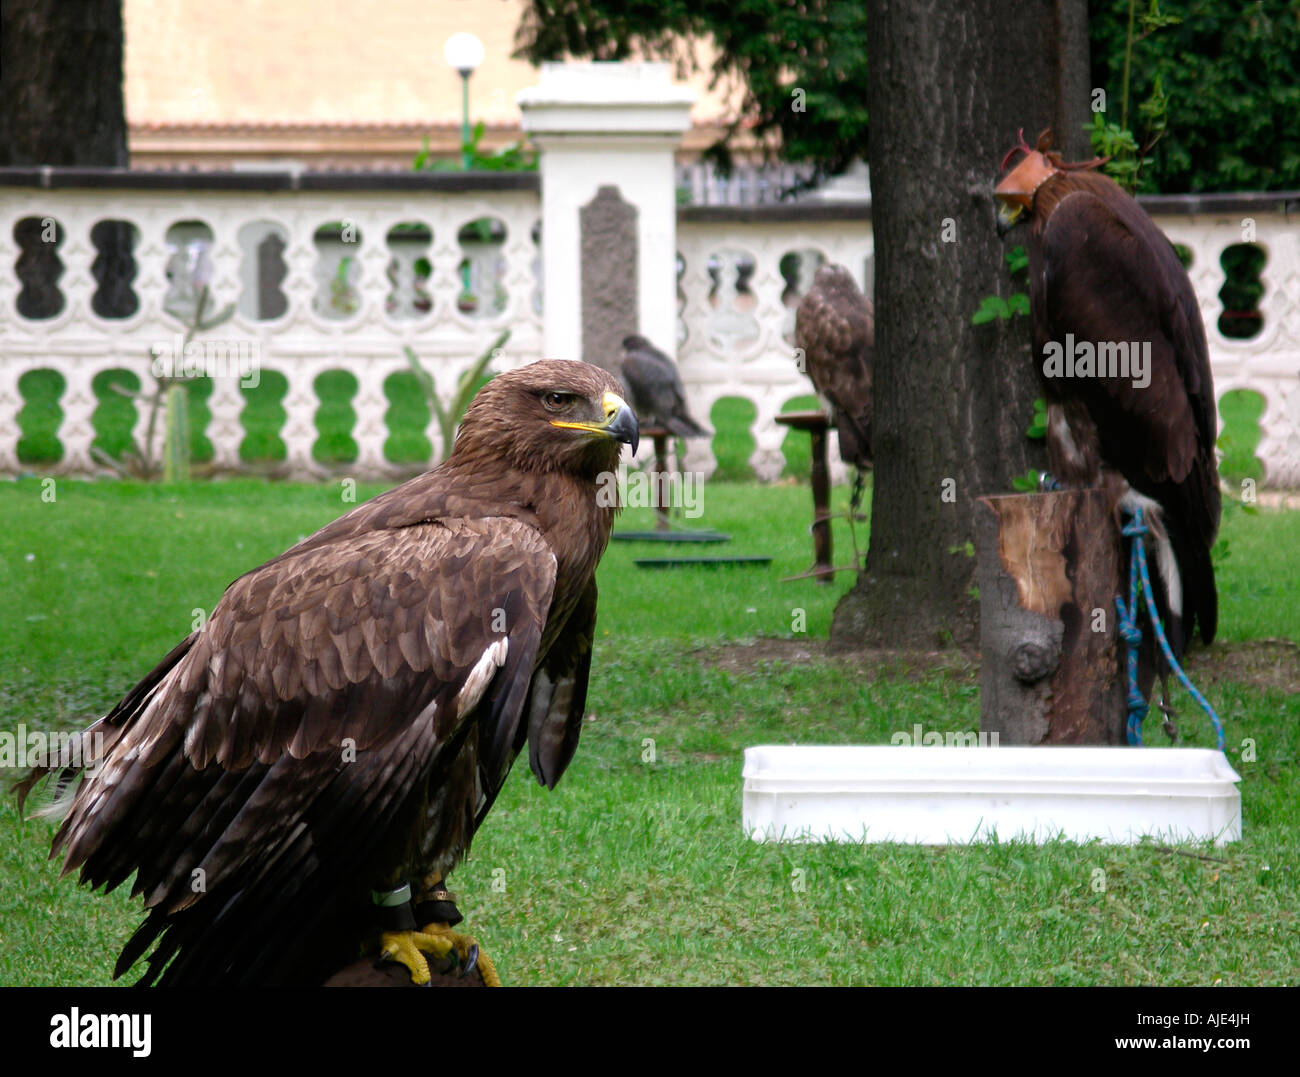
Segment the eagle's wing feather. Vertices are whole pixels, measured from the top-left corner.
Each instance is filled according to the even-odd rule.
[[[597,586],[594,577],[584,591],[562,634],[551,648],[533,683],[528,707],[529,723],[530,766],[540,783],[552,789],[566,769],[576,749],[583,720],[596,624]]]
[[[1196,297],[1169,242],[1135,205],[1113,204],[1085,189],[1065,195],[1046,222],[1042,236],[1044,324],[1035,328],[1038,345],[1073,334],[1076,342],[1150,344],[1150,384],[1136,388],[1133,377],[1071,379],[1070,394],[1083,401],[1095,425],[1103,459],[1126,477],[1130,486],[1163,505],[1188,592],[1196,597],[1196,613],[1204,639],[1212,639],[1217,618],[1217,602],[1209,551],[1217,533],[1221,504],[1213,445],[1217,422],[1207,346]]]

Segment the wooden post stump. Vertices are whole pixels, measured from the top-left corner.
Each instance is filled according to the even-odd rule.
[[[652,477],[657,531],[669,531],[671,526],[669,517],[670,501],[669,439],[672,435],[670,431],[656,427],[646,427],[641,432],[642,436],[651,438],[654,444],[655,472]]]
[[[981,733],[997,733],[999,743],[1012,745],[1125,743],[1126,707],[1125,654],[1117,631],[1116,594],[1127,594],[1127,581],[1121,582],[1121,567],[1126,565],[1121,536],[1102,489],[977,498],[974,513],[981,623]],[[1149,695],[1149,668],[1142,691]]]
[[[823,411],[784,413],[775,417],[778,423],[809,432],[811,439],[811,476],[814,505],[814,517],[812,528],[815,561],[812,572],[821,583],[830,583],[834,578],[832,535],[830,520],[830,484],[827,451],[828,418]]]

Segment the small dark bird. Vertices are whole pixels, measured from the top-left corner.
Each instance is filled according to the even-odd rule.
[[[1217,623],[1217,591],[1210,553],[1219,527],[1221,504],[1215,449],[1216,405],[1206,336],[1196,293],[1172,245],[1137,202],[1107,177],[1091,170],[1103,161],[1068,163],[1051,150],[1051,132],[1046,130],[1032,149],[1021,139],[1002,161],[1003,171],[1017,151],[1024,156],[995,189],[1001,204],[999,232],[1027,217],[1031,315],[1036,369],[1047,406],[1047,445],[1051,469],[1058,479],[1073,487],[1101,485],[1104,471],[1122,476],[1120,500],[1143,508],[1153,541],[1158,578],[1152,580],[1173,652],[1179,656],[1197,626],[1205,644],[1213,640]]]
[[[359,957],[368,938],[420,983],[430,981],[429,954],[468,970],[480,958],[472,939],[450,931],[459,918],[443,881],[467,851],[524,743],[538,782],[553,788],[574,755],[583,719],[596,617],[596,570],[617,511],[616,496],[602,497],[625,444],[637,445],[638,425],[612,374],[581,362],[544,361],[495,377],[471,401],[450,457],[437,468],[357,508],[230,585],[205,625],[180,643],[84,737],[105,747],[95,765],[40,768],[19,785],[20,800],[51,769],[67,814],[52,847],[86,884],[111,890],[132,876],[149,914],[117,960],[119,976],[152,948],[141,983],[215,986],[316,985]]]
[[[831,418],[837,430],[842,461],[861,470],[871,466],[873,401],[872,384],[872,355],[874,343],[874,323],[872,302],[860,292],[849,270],[838,264],[825,264],[817,270],[812,287],[799,304],[796,312],[795,341],[805,371],[820,395],[830,404]]]
[[[623,383],[630,401],[643,426],[666,429],[676,436],[690,438],[709,436],[709,432],[692,418],[687,409],[684,388],[676,364],[642,335],[628,335],[622,342],[624,354],[621,372]]]

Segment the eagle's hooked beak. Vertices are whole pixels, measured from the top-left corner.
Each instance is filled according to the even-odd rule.
[[[1034,151],[1028,154],[995,188],[994,194],[1000,204],[997,225],[998,234],[1003,235],[1018,222],[1026,210],[1031,208],[1038,188],[1048,179],[1059,171],[1042,153]]]
[[[631,408],[619,395],[612,392],[606,392],[602,399],[603,421],[596,423],[568,422],[553,419],[551,425],[562,428],[582,430],[606,436],[630,446],[634,455],[639,445],[639,426],[635,414]]]
[[[1015,205],[1000,201],[996,224],[997,234],[1001,237],[1017,224],[1024,212],[1024,207],[1020,205]]]

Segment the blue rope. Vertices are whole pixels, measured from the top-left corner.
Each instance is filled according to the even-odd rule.
[[[1142,592],[1153,631],[1167,663],[1179,682],[1208,716],[1216,732],[1218,750],[1223,751],[1225,747],[1225,736],[1221,721],[1210,704],[1192,683],[1173,654],[1169,644],[1157,609],[1149,576],[1143,538],[1148,532],[1141,509],[1137,507],[1133,512],[1131,522],[1124,527],[1122,533],[1131,540],[1129,583],[1129,599],[1126,606],[1122,596],[1116,596],[1119,634],[1127,646],[1128,707],[1127,738],[1129,745],[1143,745],[1141,727],[1149,707],[1138,688],[1138,650],[1143,636],[1137,625],[1139,606],[1138,584],[1140,579]]]

